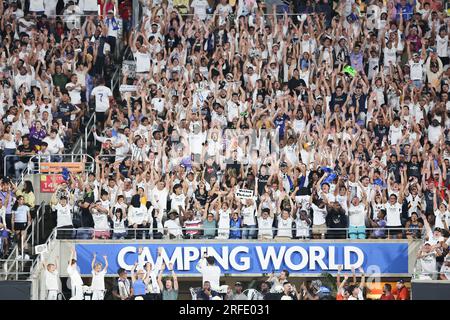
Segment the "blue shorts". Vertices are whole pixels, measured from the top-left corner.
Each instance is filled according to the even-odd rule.
[[[366,237],[366,227],[364,226],[350,226],[349,229],[349,238],[352,239],[365,239]]]

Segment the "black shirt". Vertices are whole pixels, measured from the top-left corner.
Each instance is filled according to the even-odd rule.
[[[421,176],[421,164],[419,163],[415,163],[409,162],[407,165],[407,173],[408,177],[417,177],[419,180],[420,182]]]
[[[331,97],[330,106],[331,113],[332,112],[338,112],[342,107],[345,103],[347,99],[347,94],[343,93],[340,95],[339,96],[335,93],[333,93]]]
[[[17,149],[18,152],[30,153],[35,151],[34,150],[33,147],[32,148],[30,144],[28,147],[23,146],[25,145],[20,145]],[[19,161],[24,163],[28,163],[31,157],[32,156],[19,156]]]
[[[267,184],[268,180],[270,176],[268,175],[263,175],[259,174],[258,177],[258,193],[259,195],[263,195],[265,190],[264,189]]]
[[[378,124],[376,126],[375,124],[374,131],[375,135],[378,139],[378,143],[381,144],[382,140],[383,140],[384,136],[387,136],[389,132],[389,128],[387,126]]]

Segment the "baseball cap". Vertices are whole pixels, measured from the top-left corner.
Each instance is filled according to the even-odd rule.
[[[235,283],[235,286],[239,286],[242,287],[242,283],[238,281]]]

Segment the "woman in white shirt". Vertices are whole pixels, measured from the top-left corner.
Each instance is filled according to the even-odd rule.
[[[134,195],[131,200],[131,205],[128,210],[128,223],[130,227],[134,229],[132,235],[136,239],[145,239],[146,235],[149,232],[145,230],[144,231],[136,230],[137,229],[150,228],[153,222],[152,216],[149,216],[146,206],[142,204],[139,195]]]
[[[92,296],[92,300],[104,300],[105,286],[104,278],[107,273],[108,263],[107,257],[105,254],[103,257],[105,261],[105,265],[103,269],[102,268],[102,264],[100,263],[96,263],[96,255],[95,252],[93,257],[92,264],[92,276],[91,289],[93,294]]]
[[[31,220],[30,209],[26,204],[25,206],[25,201],[23,196],[17,196],[17,200],[12,209],[12,222],[13,230],[18,238],[18,242],[21,248],[26,250],[28,246],[26,241],[25,241],[27,233],[26,228],[31,224]]]
[[[219,210],[217,214],[218,228],[218,239],[227,239],[229,238],[230,228],[230,224],[231,210],[227,202],[224,202]]]
[[[291,239],[292,237],[292,230],[293,222],[292,215],[290,211],[286,209],[284,209],[280,215],[278,216],[277,237],[275,238],[287,239],[285,238]]]
[[[126,212],[121,208],[120,207],[118,208],[114,208],[112,213],[111,211],[110,216],[113,226],[113,232],[112,239],[114,240],[121,239],[125,239],[127,236],[127,231],[126,229],[128,224]]]

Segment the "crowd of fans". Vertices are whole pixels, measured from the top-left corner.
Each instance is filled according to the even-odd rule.
[[[77,1],[49,1],[39,0],[25,1],[5,0],[0,2],[0,117],[0,146],[3,156],[1,162],[2,174],[18,179],[33,155],[41,155],[41,161],[62,161],[61,154],[71,151],[71,147],[79,136],[80,129],[90,117],[91,93],[101,82],[110,81],[115,63],[114,58],[116,43],[121,40],[119,31],[130,26],[131,0],[107,0]]]
[[[95,238],[216,238],[223,239],[376,238],[422,238],[427,241],[418,257],[424,269],[448,268],[449,214],[450,152],[449,50],[450,22],[442,0],[337,1],[292,1],[289,10],[254,0],[218,1],[193,0],[188,8],[193,14],[183,15],[173,1],[141,0],[143,16],[138,26],[131,27],[130,1],[100,1],[100,15],[85,1],[47,1],[36,1],[29,4],[1,1],[0,94],[2,121],[0,128],[5,171],[17,179],[35,153],[57,162],[61,153],[74,142],[91,111],[96,113],[97,126],[92,130],[96,143],[94,172],[70,176],[58,186],[51,203],[62,237]],[[115,65],[114,53],[119,41],[129,45],[136,67],[123,72],[121,83],[129,86],[115,98],[109,85]],[[84,14],[77,21],[72,14]]]
[[[210,8],[201,1],[191,2],[192,15],[183,15],[169,2],[142,2],[144,15],[137,28],[131,28],[127,40],[135,61],[135,68],[123,72],[122,82],[129,89],[116,99],[101,77],[92,92],[97,122],[93,135],[97,143],[95,172],[72,176],[56,190],[52,200],[59,229],[91,228],[95,231],[61,232],[62,237],[97,238],[217,238],[221,239],[324,238],[376,239],[393,238],[425,239],[442,252],[437,258],[442,264],[447,254],[450,214],[447,209],[450,153],[449,120],[449,20],[440,1],[399,1],[377,2],[339,1],[293,2],[295,14],[291,15],[257,1],[239,1],[232,5],[225,0]]]

